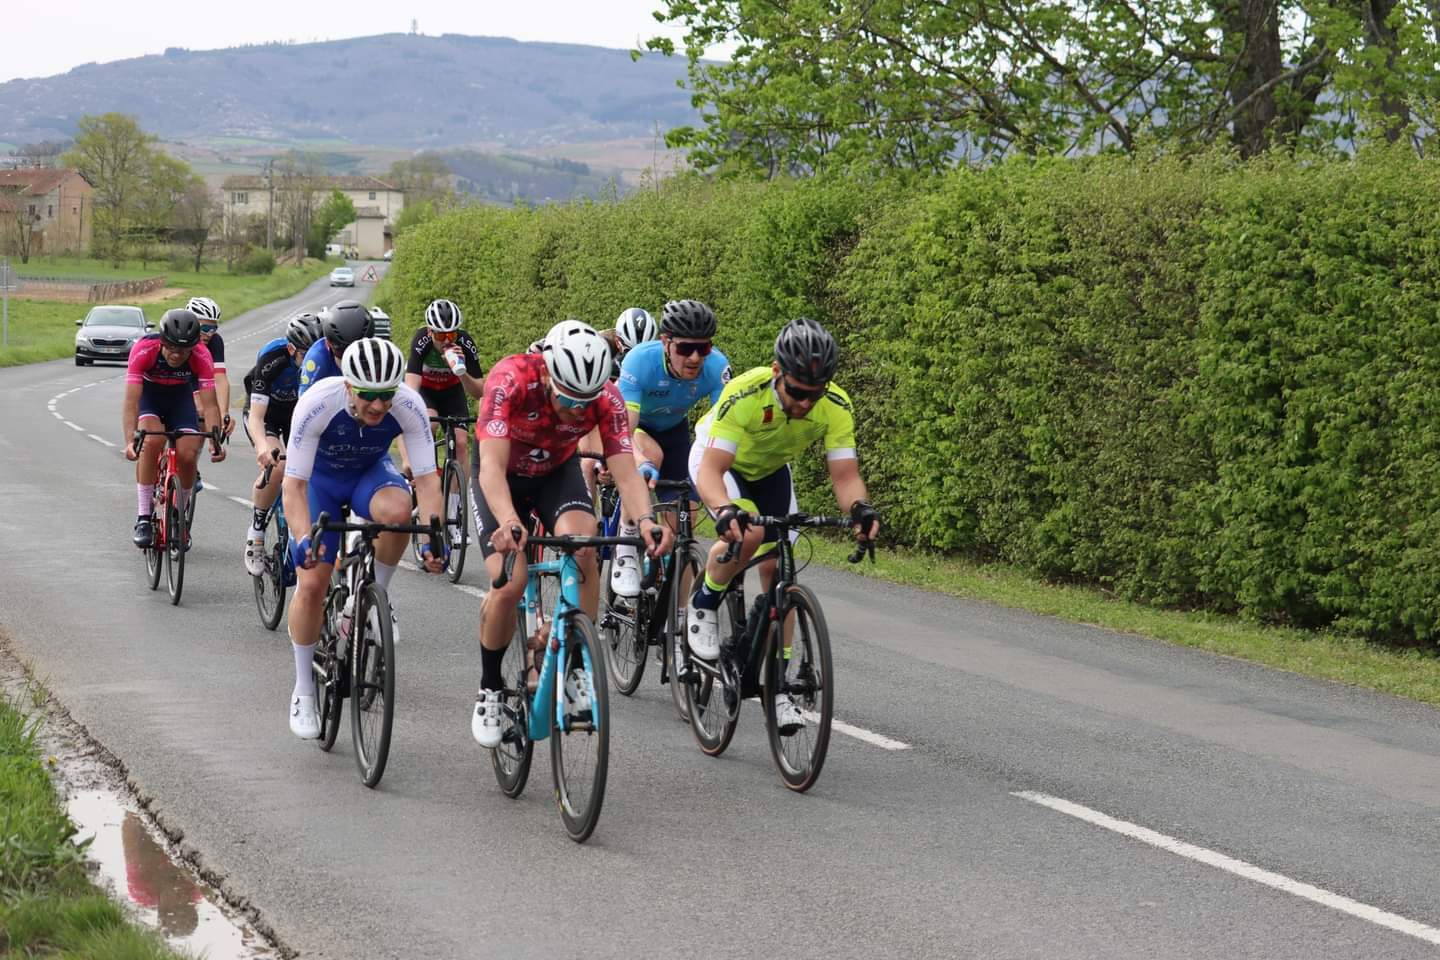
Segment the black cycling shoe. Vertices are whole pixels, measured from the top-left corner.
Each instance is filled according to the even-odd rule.
[[[139,517],[135,525],[132,540],[136,547],[142,549],[149,548],[153,542],[153,525],[151,517]]]

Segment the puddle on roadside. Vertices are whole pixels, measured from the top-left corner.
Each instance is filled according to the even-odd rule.
[[[89,790],[73,793],[67,804],[67,813],[77,827],[76,841],[94,837],[85,855],[96,864],[107,886],[140,921],[158,930],[171,946],[211,960],[273,960],[281,955],[245,923],[229,916],[213,892],[197,881],[185,865],[174,863],[138,813],[127,807],[113,791]]]

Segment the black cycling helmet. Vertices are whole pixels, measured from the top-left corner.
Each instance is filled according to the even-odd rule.
[[[838,348],[833,336],[817,322],[805,317],[799,317],[786,324],[778,334],[775,344],[775,358],[784,373],[804,384],[819,385],[827,383],[834,375],[838,361]]]
[[[293,317],[288,321],[286,335],[287,342],[302,354],[306,352],[312,344],[322,336],[319,318],[312,313],[304,312]]]
[[[703,302],[690,299],[666,302],[663,307],[660,328],[660,332],[671,337],[701,339],[709,339],[714,337],[717,329],[717,322],[713,310]]]
[[[183,348],[195,346],[200,340],[200,322],[188,309],[176,308],[165,312],[160,321],[159,330],[162,342],[173,347]]]
[[[322,333],[332,349],[343,352],[351,343],[361,339],[373,336],[373,320],[367,309],[357,301],[348,300],[340,302],[329,308],[322,320]]]

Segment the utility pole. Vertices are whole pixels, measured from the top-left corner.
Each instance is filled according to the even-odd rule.
[[[266,251],[271,250],[273,246],[272,233],[274,197],[273,186],[273,158],[268,158],[265,163],[265,172],[267,195],[266,244]]]

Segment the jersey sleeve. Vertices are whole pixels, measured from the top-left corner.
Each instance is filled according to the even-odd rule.
[[[421,374],[423,369],[423,362],[425,350],[429,343],[429,339],[426,335],[426,328],[422,327],[413,334],[408,355],[406,374]]]
[[[203,344],[198,344],[191,353],[189,360],[190,367],[196,378],[196,390],[215,389],[215,365],[207,346]]]
[[[279,376],[283,374],[290,365],[290,359],[287,351],[283,348],[263,355],[251,375],[249,391],[252,403],[260,402],[268,405],[271,392]]]
[[[710,444],[725,450],[733,454],[738,451],[739,444],[745,434],[750,408],[748,392],[737,388],[737,383],[732,381],[721,391],[710,427]]]
[[[483,367],[479,358],[478,347],[472,337],[467,333],[462,333],[457,340],[464,354],[467,374],[473,378],[478,379],[483,376]]]
[[[631,350],[622,361],[618,383],[618,387],[623,401],[627,408],[639,411],[642,406],[643,389],[641,382],[643,375],[641,368],[644,360],[639,351]]]
[[[413,476],[420,477],[436,473],[435,446],[425,405],[418,393],[406,387],[400,387],[390,411],[402,428],[402,441],[405,445]]]
[[[313,344],[306,353],[301,365],[299,385],[299,391],[302,395],[319,379],[319,351],[323,351],[328,349],[323,339]]]
[[[595,409],[599,427],[604,455],[609,457],[632,452],[633,448],[625,402],[622,398],[620,392],[613,383],[607,383],[601,394],[592,404],[591,408]]]
[[[320,437],[331,418],[331,405],[328,394],[322,391],[308,394],[299,400],[292,417],[291,430],[286,449],[285,476],[297,478],[308,481],[312,474]]]
[[[159,348],[157,340],[142,340],[130,351],[125,379],[125,383],[143,383],[145,371],[152,365]]]
[[[732,371],[728,360],[722,351],[714,350],[707,359],[707,372],[713,374],[714,381],[710,393],[710,401],[712,405],[718,403],[724,388],[732,378]]]
[[[221,371],[226,371],[225,358],[225,348],[223,336],[217,332],[211,338],[210,342],[205,345],[211,354],[214,370]]]
[[[857,459],[852,405],[848,394],[832,384],[828,389],[824,401],[830,406],[824,438],[828,460]]]
[[[509,439],[509,421],[514,405],[520,401],[521,384],[516,365],[510,357],[494,366],[485,381],[476,426],[477,439]]]

